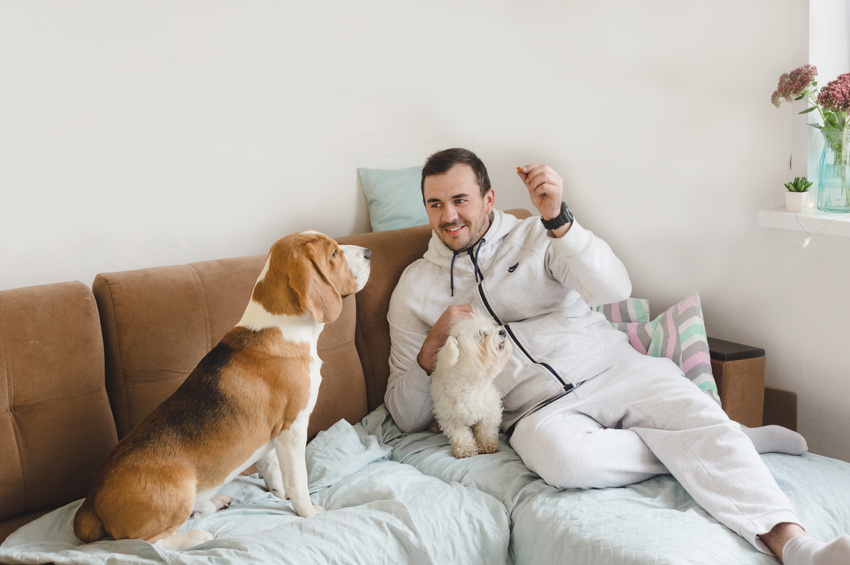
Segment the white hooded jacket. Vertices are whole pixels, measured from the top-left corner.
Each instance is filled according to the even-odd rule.
[[[400,429],[410,432],[424,429],[431,420],[430,377],[416,360],[429,331],[450,304],[469,304],[492,316],[507,330],[513,346],[511,358],[495,382],[502,395],[504,407],[502,429],[507,430],[523,416],[565,394],[580,383],[604,371],[632,349],[625,334],[613,328],[602,314],[588,307],[622,300],[630,296],[631,284],[626,269],[605,242],[575,222],[562,238],[549,237],[538,216],[521,220],[494,209],[490,227],[482,239],[468,252],[456,253],[444,245],[434,233],[424,256],[407,267],[392,294],[388,314],[391,341],[390,374],[384,402]]]

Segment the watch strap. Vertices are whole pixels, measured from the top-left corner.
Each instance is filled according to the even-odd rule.
[[[569,208],[564,202],[561,202],[561,210],[559,215],[549,220],[540,219],[545,229],[550,230],[555,230],[573,221],[574,217]]]

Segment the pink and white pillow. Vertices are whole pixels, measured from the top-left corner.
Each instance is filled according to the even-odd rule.
[[[621,302],[597,307],[614,326],[628,335],[630,344],[640,353],[658,357],[666,357],[672,360],[682,369],[684,376],[690,380],[719,403],[720,399],[711,369],[710,356],[701,304],[698,293],[694,292],[651,321],[648,301],[644,299],[630,298]]]

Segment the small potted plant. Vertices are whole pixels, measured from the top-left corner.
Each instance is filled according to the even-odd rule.
[[[786,200],[786,207],[788,211],[795,212],[799,212],[812,207],[813,203],[809,189],[813,183],[805,177],[797,177],[792,181],[784,184],[787,190],[785,194]]]

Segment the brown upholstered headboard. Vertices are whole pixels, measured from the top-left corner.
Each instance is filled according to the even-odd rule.
[[[80,282],[65,282],[0,291],[0,443],[0,541],[19,526],[50,509],[84,496],[90,484],[90,477],[118,440],[103,385],[102,343],[95,302],[88,287]]]

